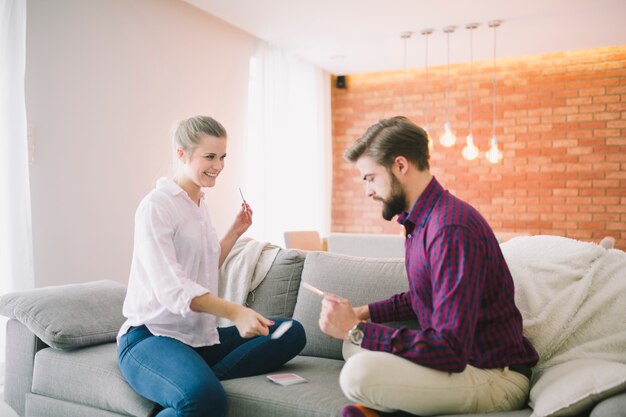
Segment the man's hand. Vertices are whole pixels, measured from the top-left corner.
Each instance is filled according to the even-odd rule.
[[[320,328],[325,334],[338,339],[347,340],[348,336],[348,331],[356,324],[360,321],[355,312],[352,306],[348,300],[332,294],[326,294],[322,302],[322,308],[320,313],[319,324]]]
[[[364,306],[354,307],[353,309],[358,319],[362,321],[365,321],[370,319],[369,305],[362,305]]]

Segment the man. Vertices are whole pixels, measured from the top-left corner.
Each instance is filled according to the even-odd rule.
[[[356,164],[365,182],[367,195],[383,204],[383,218],[390,221],[396,214],[406,233],[406,250],[405,261],[409,284],[408,291],[368,305],[353,308],[348,301],[333,295],[325,295],[319,322],[321,330],[330,336],[342,339],[354,349],[343,350],[347,360],[340,377],[341,387],[347,397],[358,404],[344,407],[341,414],[346,417],[417,414],[421,416],[460,413],[482,413],[518,409],[526,403],[532,366],[538,362],[538,354],[522,333],[522,317],[514,302],[514,287],[511,275],[493,232],[479,212],[444,189],[429,171],[428,139],[424,130],[403,117],[394,117],[375,124],[346,151],[346,159]],[[393,328],[379,323],[417,318],[421,329]]]

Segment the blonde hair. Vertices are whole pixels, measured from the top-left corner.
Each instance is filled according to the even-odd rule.
[[[200,139],[203,134],[219,138],[227,138],[227,133],[224,127],[216,120],[208,116],[202,116],[198,115],[179,122],[172,136],[173,154],[173,171],[176,172],[180,165],[180,161],[177,155],[177,150],[180,148],[188,154],[192,154],[196,148],[200,143]]]

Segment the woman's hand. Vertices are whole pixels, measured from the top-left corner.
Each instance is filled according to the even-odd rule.
[[[237,328],[241,337],[246,338],[250,338],[258,336],[264,336],[269,334],[269,327],[275,323],[255,311],[242,305],[241,308],[233,315],[232,320]]]
[[[234,223],[231,227],[231,230],[235,233],[237,237],[241,236],[252,224],[252,219],[253,211],[247,203],[242,203],[241,208],[235,219]]]
[[[241,207],[241,209],[237,215],[234,222],[220,242],[221,249],[219,263],[218,267],[221,267],[226,258],[239,238],[251,225],[253,212],[249,205],[244,202]]]
[[[255,311],[242,305],[231,302],[218,297],[212,293],[208,292],[204,294],[193,298],[190,307],[192,311],[209,313],[221,317],[225,317],[234,323],[242,338],[249,338],[269,334],[269,327],[275,323]]]

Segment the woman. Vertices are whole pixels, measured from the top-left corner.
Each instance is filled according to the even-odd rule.
[[[157,416],[224,416],[227,412],[226,396],[220,380],[263,374],[276,369],[299,353],[306,342],[303,327],[297,322],[281,337],[274,340],[268,336],[284,319],[268,319],[249,308],[217,297],[218,269],[237,240],[251,225],[253,211],[247,203],[243,203],[232,226],[220,242],[212,225],[202,188],[211,188],[224,167],[227,143],[226,130],[211,117],[197,116],[180,123],[174,135],[175,156],[178,162],[174,178],[159,178],[155,189],[142,200],[136,212],[134,250],[127,293],[123,311],[127,319],[118,335],[118,361],[121,372],[136,392],[164,407]],[[232,320],[234,326],[219,329],[215,323],[218,316]]]

